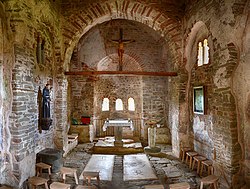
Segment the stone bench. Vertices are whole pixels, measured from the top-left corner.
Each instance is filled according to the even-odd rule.
[[[71,135],[67,135],[67,142],[65,146],[64,151],[63,157],[64,157],[73,149],[78,145],[78,134],[69,134]]]
[[[42,162],[46,164],[51,165],[52,171],[54,173],[60,172],[59,171],[62,166],[62,162],[63,150],[59,149],[51,148],[46,148],[41,151],[37,153],[37,162]]]

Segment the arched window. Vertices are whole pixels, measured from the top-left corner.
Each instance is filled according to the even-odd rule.
[[[209,50],[208,43],[207,39],[205,39],[203,44],[204,50],[204,64],[208,64],[209,62]]]
[[[116,101],[115,108],[117,111],[123,110],[123,103],[121,99],[117,99]]]
[[[135,104],[134,99],[130,97],[128,100],[128,110],[131,111],[135,111]]]
[[[203,51],[202,42],[199,42],[198,45],[198,66],[199,66],[203,65]]]
[[[102,104],[102,111],[109,111],[109,99],[108,98],[104,98]]]
[[[204,39],[203,43],[201,42],[198,43],[198,66],[202,66],[202,65],[210,63],[209,62],[209,50],[208,43],[207,39]]]

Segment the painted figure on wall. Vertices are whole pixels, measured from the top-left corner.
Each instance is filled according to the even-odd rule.
[[[50,93],[50,85],[48,84],[47,83],[43,90],[43,102],[42,111],[43,109],[42,113],[44,114],[42,114],[43,116],[41,117],[46,118],[50,118],[50,100],[51,102]]]

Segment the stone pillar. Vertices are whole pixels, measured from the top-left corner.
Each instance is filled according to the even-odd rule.
[[[115,146],[123,147],[122,134],[123,127],[119,126],[115,126],[114,129],[115,138],[114,145]]]
[[[148,145],[150,146],[145,147],[144,150],[146,153],[158,153],[162,150],[158,147],[156,147],[156,123],[152,122],[149,123],[148,132]]]
[[[148,130],[148,144],[150,148],[154,148],[155,147],[156,135],[156,127],[149,127]]]

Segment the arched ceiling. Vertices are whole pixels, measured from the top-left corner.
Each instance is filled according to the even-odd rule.
[[[185,3],[187,0],[138,0],[134,0],[139,4],[144,5],[150,8],[158,10],[164,14],[168,15],[169,17],[175,19],[180,20],[182,19],[185,7]],[[87,7],[93,5],[95,5],[101,7],[102,5],[109,4],[110,0],[72,0],[70,1],[66,0],[62,0],[61,3],[62,7],[64,7],[71,8],[80,6],[81,7]],[[124,10],[133,0],[115,0],[117,1],[115,3],[118,9],[119,5],[119,4],[124,6]],[[136,7],[139,8],[141,7]]]
[[[122,19],[138,21],[150,27],[159,33],[168,42],[171,53],[171,56],[173,60],[173,64],[179,64],[181,61],[181,53],[180,51],[181,47],[182,19],[184,12],[184,0],[178,2],[171,0],[129,0],[131,1],[125,0],[76,0],[66,1],[62,0],[62,6],[63,23],[64,49],[65,57],[64,62],[66,66],[69,63],[73,50],[83,35],[93,27],[98,24],[115,19]]]
[[[169,62],[168,63],[167,55],[169,51],[167,44],[163,37],[158,33],[151,28],[146,25],[139,22],[122,19],[117,19],[100,24],[95,26],[80,39],[76,49],[77,54],[73,60],[78,60],[77,62],[73,61],[71,62],[76,65],[71,66],[71,71],[82,71],[83,65],[91,70],[102,70],[106,70],[102,65],[102,69],[99,69],[101,64],[103,64],[104,62],[99,62],[104,59],[106,67],[110,67],[108,70],[118,70],[115,65],[119,65],[118,47],[118,43],[114,40],[120,39],[120,28],[123,32],[123,40],[129,40],[129,42],[124,44],[123,63],[123,70],[129,70],[134,71],[138,70],[149,71],[167,71],[168,66]]]

